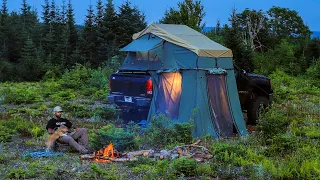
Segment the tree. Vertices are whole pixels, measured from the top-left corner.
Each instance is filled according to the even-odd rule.
[[[70,46],[68,50],[68,54],[72,54],[78,47],[77,48],[78,35],[75,24],[74,15],[73,10],[74,12],[71,2],[71,0],[69,0],[67,12],[67,23],[69,30],[69,38],[68,36]],[[77,60],[68,59],[68,65],[72,65],[72,62]],[[77,52],[78,54],[78,51]]]
[[[220,22],[221,21],[217,20],[217,23],[215,27],[210,30],[210,31],[205,33],[206,36],[212,40],[223,45],[226,43],[224,43],[224,39],[223,35],[225,31],[222,29],[221,28]]]
[[[108,0],[106,7],[106,9],[103,20],[101,30],[100,28],[100,33],[98,36],[99,40],[101,41],[100,45],[97,50],[98,60],[94,65],[96,65],[100,64],[105,61],[108,61],[114,55],[118,52],[119,47],[119,43],[117,42],[118,38],[117,33],[118,35],[119,24],[118,26],[119,20],[119,18],[115,10],[112,0]],[[130,27],[125,27],[130,29]]]
[[[9,14],[8,16],[7,0],[3,0],[3,1],[0,12],[0,59],[3,58],[7,58],[8,52],[7,41],[8,43],[8,28],[9,24],[8,19]]]
[[[97,11],[95,18],[95,24],[97,27],[101,27],[102,25],[104,11],[103,6],[102,0],[98,0],[97,3],[96,7]]]
[[[269,24],[271,31],[273,35],[278,37],[278,39],[289,38],[293,38],[298,36],[309,37],[310,35],[310,31],[308,27],[304,23],[301,17],[295,10],[291,10],[287,8],[283,8],[272,6],[274,7],[270,8],[267,12],[269,20]]]
[[[178,5],[178,10],[171,8],[165,12],[165,16],[160,20],[160,23],[171,24],[183,24],[188,26],[196,30],[201,32],[206,24],[202,22],[202,21],[205,15],[204,8],[204,6],[202,5],[200,0],[196,0],[194,3],[193,0],[184,0],[183,2],[179,2]]]
[[[237,18],[237,16],[236,9],[233,9],[232,11],[231,18],[230,16],[229,20],[231,23],[231,27],[225,27],[225,34],[224,38],[225,38],[225,46],[232,50],[233,54],[233,58],[237,66],[238,66],[243,69],[251,70],[253,69],[252,56],[252,52],[250,48],[244,42],[241,35],[242,30],[241,30],[239,22]]]
[[[81,49],[81,54],[85,57],[86,61],[91,63],[95,61],[95,54],[96,50],[95,45],[95,35],[94,18],[95,18],[93,9],[91,3],[87,12],[84,29],[82,33],[80,41],[81,45],[80,47]]]
[[[18,67],[18,72],[22,80],[29,81],[33,81],[38,80],[40,79],[44,69],[41,61],[37,56],[37,51],[31,39],[29,38],[28,38],[25,43],[23,48],[22,49],[21,58]]]
[[[257,49],[263,50],[261,49],[263,49],[265,45],[264,45],[262,40],[265,36],[267,34],[263,34],[262,38],[261,35],[263,30],[267,30],[268,29],[267,18],[262,10],[258,10],[260,11],[245,9],[242,13],[237,15],[237,21],[239,21],[239,24],[240,28],[244,30],[243,36],[245,37],[243,39],[246,46],[250,47],[253,52]]]
[[[130,2],[127,0],[126,2],[119,7],[119,29],[118,33],[119,39],[119,47],[121,48],[125,46],[131,42],[132,40],[132,35],[138,32],[139,32],[145,28],[147,24],[145,20],[145,15],[136,7],[132,7]]]

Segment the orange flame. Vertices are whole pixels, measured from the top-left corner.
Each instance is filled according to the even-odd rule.
[[[95,153],[95,157],[96,156],[93,160],[93,161],[97,162],[108,163],[112,161],[108,158],[115,158],[119,157],[119,153],[115,150],[112,143],[111,142],[108,146],[101,149]]]

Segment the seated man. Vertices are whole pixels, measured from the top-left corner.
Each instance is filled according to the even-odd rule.
[[[84,128],[75,128],[76,131],[68,134],[67,136],[61,136],[57,141],[60,143],[64,144],[68,144],[74,148],[81,153],[88,153],[87,147],[88,145],[88,137],[87,130]],[[49,134],[52,134],[56,128],[60,127],[62,125],[66,126],[69,130],[72,126],[72,124],[69,120],[62,118],[61,117],[63,111],[61,107],[60,106],[56,106],[53,111],[54,111],[54,117],[48,121],[46,128]]]

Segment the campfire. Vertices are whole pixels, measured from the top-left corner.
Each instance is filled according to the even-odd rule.
[[[156,152],[155,150],[142,150],[124,153],[120,155],[118,151],[114,149],[113,144],[110,144],[98,151],[93,154],[89,155],[80,155],[80,159],[84,160],[86,159],[90,159],[95,162],[107,163],[114,162],[119,162],[136,161],[138,157],[141,157],[157,159],[173,159],[183,157],[191,158],[199,162],[201,162],[212,158],[212,156],[209,152],[207,148],[203,146],[199,146],[200,140],[192,144],[180,146],[177,146],[170,150],[166,150],[164,149]]]
[[[94,157],[92,159],[93,161],[98,162],[107,163],[111,162],[111,160],[119,157],[119,152],[116,150],[114,148],[112,143],[111,142],[108,146],[101,149],[93,154]]]

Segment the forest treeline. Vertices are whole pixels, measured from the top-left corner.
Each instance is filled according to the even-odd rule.
[[[119,49],[130,43],[133,34],[145,28],[147,24],[145,15],[137,6],[133,6],[129,0],[125,1],[119,7],[115,7],[114,2],[110,0],[105,1],[99,0],[93,5],[89,5],[83,26],[76,25],[71,0],[58,6],[55,0],[44,0],[40,14],[28,4],[26,0],[22,0],[20,11],[8,12],[7,0],[3,0],[0,9],[0,81],[38,81],[49,71],[53,74],[58,76],[66,70],[77,64],[81,64],[92,67],[107,66],[115,68],[119,67],[125,56]],[[203,19],[205,15],[204,8],[200,0],[181,0],[176,8],[169,8],[158,22],[163,23],[184,24],[203,33],[215,41],[233,50],[235,63],[240,67],[248,70],[267,75],[278,69],[292,75],[308,74],[320,79],[320,65],[319,61],[320,49],[320,39],[310,39],[311,31],[296,11],[279,7],[272,7],[267,11],[247,9],[241,12],[232,9],[228,24],[221,25],[218,19],[216,26],[207,32],[204,31],[205,23]]]

